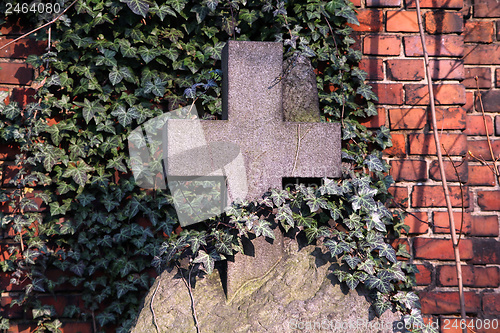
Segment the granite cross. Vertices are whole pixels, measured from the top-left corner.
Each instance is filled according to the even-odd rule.
[[[281,188],[283,177],[339,177],[341,164],[340,125],[335,123],[313,123],[284,121],[282,106],[282,85],[279,79],[282,75],[283,47],[281,43],[267,42],[229,41],[224,48],[222,60],[223,80],[222,120],[203,120],[199,122],[207,143],[229,143],[229,150],[235,145],[239,148],[246,173],[246,179],[240,183],[233,179],[233,185],[228,181],[228,196],[231,192],[231,186],[235,187],[235,192],[244,193],[249,200],[260,198],[270,188]],[[228,264],[226,292],[229,301],[246,282],[262,276],[272,268],[282,256],[283,237],[278,229],[273,244],[259,237],[253,241],[253,256],[238,253]],[[175,139],[192,130],[193,120],[169,120],[165,128],[168,134],[167,149],[169,157],[180,152],[179,146],[184,145],[199,148],[198,144]],[[192,160],[181,163],[169,163],[165,171],[169,176],[207,176],[206,166],[200,165]],[[217,152],[212,150],[213,158],[218,164],[226,152]]]

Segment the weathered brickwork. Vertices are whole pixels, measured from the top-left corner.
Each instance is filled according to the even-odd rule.
[[[469,317],[498,318],[500,314],[500,243],[499,239],[500,189],[497,178],[492,171],[492,159],[486,135],[490,136],[492,149],[496,159],[500,157],[500,3],[494,0],[473,1],[468,0],[420,0],[423,25],[426,36],[437,108],[437,124],[445,156],[445,175],[449,183],[457,233],[461,232],[460,250],[462,259],[467,311]],[[357,29],[359,48],[363,53],[364,70],[368,72],[368,80],[380,96],[378,107],[385,112],[366,123],[385,125],[390,128],[393,138],[393,147],[386,150],[386,157],[391,167],[390,173],[396,182],[391,191],[401,203],[390,205],[402,207],[410,213],[405,223],[411,227],[407,235],[414,260],[420,272],[417,276],[423,312],[428,320],[442,321],[460,314],[452,244],[449,238],[449,222],[445,204],[428,106],[429,98],[415,4],[415,0],[365,0],[358,4],[360,13],[368,9],[377,16],[362,15],[363,22]],[[450,329],[442,332],[456,332]]]

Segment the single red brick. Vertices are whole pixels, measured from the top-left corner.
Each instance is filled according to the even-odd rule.
[[[439,105],[458,104],[466,104],[465,87],[460,84],[440,84],[438,85],[433,85],[435,103]],[[405,84],[406,100],[406,104],[411,105],[429,105],[429,99],[428,86],[425,84]]]
[[[441,9],[446,8],[452,8],[459,9],[463,7],[463,0],[421,0],[420,3],[420,7],[423,8],[437,8]],[[410,8],[416,8],[416,5],[415,0],[406,0],[407,7]]]
[[[394,160],[390,161],[391,167],[390,174],[394,179],[396,181],[423,181],[427,179],[427,165],[426,161],[422,160]]]
[[[458,182],[460,178],[461,183],[466,183],[468,179],[468,173],[467,162],[461,161],[462,160],[456,161],[457,160],[451,161],[447,160],[443,162],[445,174],[447,181]],[[430,165],[429,174],[431,179],[439,181],[441,180],[441,175],[440,170],[438,165],[438,161],[432,161]]]
[[[474,5],[474,17],[482,18],[499,17],[500,17],[500,2],[499,2],[495,0],[480,0],[482,1],[475,2]]]
[[[370,80],[383,80],[384,78],[383,67],[383,61],[382,59],[374,58],[364,58],[360,61],[359,66],[359,68],[364,71],[368,74],[367,79]]]
[[[393,199],[396,203],[396,206],[392,201],[392,199],[389,203],[390,207],[396,207],[400,205],[404,207],[408,207],[408,191],[407,187],[396,186],[393,186],[389,187],[388,192],[395,198]]]
[[[439,130],[448,129],[466,129],[466,112],[464,108],[458,107],[459,108],[453,107],[445,108],[437,107],[436,110],[436,117],[437,127]],[[428,123],[431,124],[431,129],[433,128],[432,123],[432,116],[430,112],[427,112]]]
[[[9,16],[5,17],[6,22],[0,25],[0,34],[5,35],[21,35],[26,33],[32,30],[33,28],[28,19],[27,16],[24,15],[20,17],[13,17]]]
[[[24,106],[30,103],[35,102],[34,96],[36,92],[35,89],[29,88],[25,88],[17,87],[12,89],[12,93],[10,98],[14,101],[19,102],[20,106]]]
[[[369,7],[399,7],[401,4],[401,0],[366,0],[366,6]]]
[[[354,31],[365,32],[379,32],[383,30],[383,11],[375,9],[356,9],[357,17],[360,25],[348,24]]]
[[[407,214],[405,218],[404,224],[409,226],[410,228],[408,233],[413,234],[422,234],[427,232],[429,224],[428,223],[428,214],[425,212],[412,212],[411,214]]]
[[[68,323],[63,323],[62,328],[61,326],[62,333],[78,333],[91,332],[93,331],[91,323],[87,322],[66,322]]]
[[[498,267],[483,267],[479,266],[461,265],[464,286],[481,288],[492,287],[498,287],[500,284],[500,273]],[[442,266],[438,266],[436,270],[437,272],[437,277],[438,285],[443,286],[458,286],[457,281],[457,277],[456,266],[452,265],[446,265]]]
[[[371,83],[372,91],[377,95],[378,99],[378,104],[392,104],[399,105],[403,104],[403,84],[375,83]]]
[[[4,296],[3,294],[1,298],[0,296],[0,316],[5,317],[3,318],[15,319],[22,318],[23,312],[22,306],[17,305],[11,306],[12,301],[17,298],[16,297]]]
[[[495,73],[496,78],[495,79],[496,87],[500,87],[500,68],[497,68],[495,72],[496,74]],[[500,25],[499,28],[500,30]],[[500,41],[500,38],[499,39]]]
[[[463,107],[467,113],[474,112],[474,93],[471,91],[467,91],[466,94],[466,102]]]
[[[18,63],[0,62],[0,82],[7,84],[26,85],[30,84],[33,77],[33,68],[26,64],[22,63]]]
[[[0,58],[26,58],[32,54],[39,55],[43,54],[47,44],[46,42],[40,41],[30,38],[24,38],[15,42],[4,48],[0,52]],[[0,47],[1,47],[14,40],[16,38],[4,37],[0,37]]]
[[[470,141],[471,143],[469,147],[469,151],[474,159],[475,158],[483,159],[487,161],[492,161],[491,153],[490,152],[488,143],[486,139],[482,140],[476,140]],[[497,158],[500,156],[500,140],[491,140],[491,144],[494,156]]]
[[[465,64],[486,64],[484,65],[496,64],[496,65],[500,64],[500,44],[465,44],[464,61]]]
[[[363,53],[370,55],[400,55],[401,38],[397,36],[391,35],[367,35],[363,40],[364,44],[363,47]]]
[[[494,134],[493,120],[491,116],[487,115],[483,118],[481,114],[480,115],[476,114],[468,114],[467,117],[467,127],[464,133],[471,136],[478,135],[486,135],[485,120],[487,128],[489,136]]]
[[[434,212],[433,215],[434,233],[439,234],[437,233],[446,234],[450,234],[450,227],[449,216],[447,211],[441,211],[439,212]],[[471,217],[470,213],[464,212],[462,220],[462,212],[453,212],[456,233],[459,234],[461,229],[461,234],[469,234],[471,230]]]
[[[421,264],[416,264],[417,268],[419,272],[415,274],[416,280],[417,285],[430,285],[432,281],[432,266],[429,267],[425,265]]]
[[[498,19],[496,22],[496,38],[499,42],[500,40],[500,22]]]
[[[367,127],[368,128],[380,128],[380,127],[385,125],[386,121],[386,115],[385,108],[377,108],[378,114],[378,115],[367,118],[360,121],[360,124]]]
[[[500,117],[498,114],[495,118],[495,122],[496,134],[498,136],[500,136]]]
[[[425,14],[425,29],[428,33],[432,34],[449,33],[459,33],[463,31],[463,19],[461,14],[456,12],[434,11],[430,11]]]
[[[356,51],[360,51],[361,53],[362,49],[361,45],[362,43],[362,35],[360,34],[351,34],[352,39],[353,37],[354,42],[351,46],[352,49]]]
[[[483,296],[483,311],[484,311],[486,315],[493,315],[497,316],[500,315],[500,293],[485,293]]]
[[[387,71],[388,79],[393,80],[413,80],[417,81],[421,80],[425,77],[424,62],[420,59],[391,59],[387,61]]]
[[[421,259],[440,260],[454,260],[454,254],[453,245],[451,239],[443,239],[427,238],[415,237],[413,243],[415,251],[415,258]],[[461,239],[459,245],[460,255],[462,260],[472,259],[474,255],[472,241],[469,239]]]
[[[384,152],[387,155],[398,156],[405,155],[406,151],[406,149],[405,138],[403,134],[391,134],[392,147],[385,149]]]
[[[465,69],[465,80],[461,83],[467,88],[477,88],[477,84],[479,84],[479,88],[491,88],[491,72],[490,68],[478,67],[469,67]],[[478,78],[477,83],[476,82],[476,77]]]
[[[12,145],[0,144],[0,160],[14,160],[16,154],[20,154],[21,152],[19,148],[19,147]]]
[[[500,112],[500,90],[488,90],[486,91],[481,91],[481,99],[483,106],[485,112]],[[476,110],[480,111],[481,109],[479,98],[477,98],[476,101]]]
[[[419,108],[399,108],[397,109],[389,109],[390,128],[393,130],[402,129],[421,129],[425,126],[427,117],[425,109]]]
[[[411,196],[412,203],[412,207],[446,207],[446,203],[444,193],[442,186],[438,185],[418,185],[413,187],[413,190]],[[453,207],[463,207],[461,206],[468,207],[469,205],[469,195],[467,187],[462,187],[463,195],[463,202],[462,199],[462,194],[460,186],[449,186],[449,190],[451,203]]]
[[[473,248],[474,256],[471,261],[472,264],[478,264],[482,265],[489,264],[493,264],[500,265],[500,242],[494,239],[483,239],[477,238],[474,239]]]
[[[465,25],[464,34],[464,42],[475,42],[492,43],[494,34],[494,26],[493,22],[489,21],[466,21]]]
[[[361,0],[349,0],[355,5],[353,6],[360,7],[361,5]]]
[[[497,191],[478,191],[477,194],[478,200],[477,198],[478,204],[483,211],[499,211],[500,209],[500,190],[495,190]]]
[[[493,186],[496,184],[495,180],[495,176],[489,166],[483,165],[469,165],[469,174],[468,185],[483,186]]]
[[[415,11],[395,10],[387,10],[386,30],[389,32],[419,32],[417,17],[417,13]]]
[[[460,80],[464,79],[464,73],[463,60],[447,59],[438,59],[440,60],[430,59],[429,63],[431,74],[432,79],[437,80],[447,79],[450,80]]]
[[[473,236],[482,236],[499,237],[499,225],[498,216],[494,215],[481,215],[477,216],[471,216],[471,230],[470,234]]]
[[[426,36],[426,49],[430,56],[439,56],[462,57],[464,53],[464,45],[463,36],[449,35],[434,35],[430,36]],[[416,56],[421,57],[423,54],[421,40],[419,36],[406,36],[404,39],[405,56]]]
[[[408,136],[410,154],[423,155],[436,155],[436,148],[434,138],[432,134],[414,133],[410,133]],[[467,152],[467,136],[462,134],[448,133],[444,134],[440,134],[440,142],[442,146],[441,149],[446,150],[449,155],[457,155],[464,156]]]

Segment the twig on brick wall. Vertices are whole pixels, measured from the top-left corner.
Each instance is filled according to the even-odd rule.
[[[449,218],[450,230],[454,253],[460,302],[461,316],[464,321],[466,320],[465,302],[464,298],[463,281],[460,256],[455,229],[455,224],[450,195],[445,173],[441,149],[440,139],[438,134],[434,96],[431,73],[429,63],[428,55],[422,21],[422,17],[419,0],[416,1],[417,16],[422,47],[424,58],[429,95],[430,106],[432,119],[432,126],[441,177]],[[462,328],[463,333],[467,333],[467,327]]]
[[[69,6],[56,17],[51,21],[35,29],[34,29],[27,33],[19,37],[0,47],[0,51],[1,50],[4,48],[5,48],[11,44],[25,37],[30,35],[35,32],[48,26],[49,26],[54,23],[70,8],[77,2],[80,0],[74,0]]]
[[[187,288],[188,289],[191,302],[191,305],[193,317],[197,333],[201,333],[201,332],[197,318],[196,310],[192,291],[191,284],[191,274],[194,267],[194,263],[190,268],[188,276],[188,280],[186,283],[186,280],[182,272],[181,266],[177,265],[177,267],[183,281]]]
[[[499,185],[500,183],[500,172],[498,168],[498,160],[495,156],[492,147],[489,133],[483,104],[481,94],[479,88],[478,77],[476,76],[475,75],[477,93],[479,100],[483,121],[484,123],[486,136],[490,154],[493,162],[493,168],[490,167],[497,178]]]
[[[461,220],[458,238],[457,241],[457,246],[459,245],[461,238],[463,227],[464,215],[465,211],[464,202],[464,195],[463,188],[461,180],[460,175],[454,162],[451,158],[451,157],[448,153],[443,145],[442,147],[453,168],[454,168],[455,174],[456,174],[460,189],[461,205]]]

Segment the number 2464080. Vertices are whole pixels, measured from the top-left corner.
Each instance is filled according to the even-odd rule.
[[[7,15],[17,13],[17,14],[22,13],[26,14],[31,12],[32,13],[36,13],[40,14],[45,13],[51,14],[52,13],[58,13],[61,11],[61,7],[59,3],[51,4],[53,3],[16,3],[18,4],[6,3],[6,9],[5,14]]]

